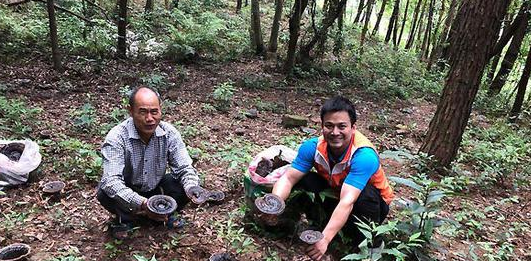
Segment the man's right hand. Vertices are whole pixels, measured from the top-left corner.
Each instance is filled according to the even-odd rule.
[[[164,215],[155,213],[151,211],[147,208],[147,200],[144,200],[144,201],[141,206],[141,214],[142,214],[148,217],[149,219],[162,222],[166,222],[168,219],[168,215]]]

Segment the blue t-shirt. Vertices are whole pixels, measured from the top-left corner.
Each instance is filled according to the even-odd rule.
[[[363,190],[371,176],[379,169],[379,159],[376,153],[372,148],[365,147],[357,150],[352,157],[351,162],[350,170],[345,179],[344,183],[351,185],[361,190]],[[292,163],[292,167],[304,173],[308,173],[312,169],[314,162],[314,156],[316,152],[318,139],[317,136],[304,142],[300,147],[296,158]],[[345,151],[340,158],[333,160],[336,162],[340,162],[344,157]],[[332,156],[329,152],[329,157],[333,157]]]

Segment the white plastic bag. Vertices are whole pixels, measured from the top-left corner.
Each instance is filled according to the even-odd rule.
[[[290,163],[296,158],[297,152],[291,148],[281,145],[275,145],[270,147],[256,155],[249,165],[248,171],[251,179],[254,183],[267,186],[272,186],[285,172],[290,166],[290,164],[283,166],[273,170],[267,176],[263,177],[256,173],[256,171],[259,162],[265,159],[273,160],[274,157],[280,155],[281,159]]]
[[[32,141],[28,140],[20,140],[16,141],[0,140],[0,146],[6,145],[15,142],[24,144],[24,149],[18,161],[13,161],[9,159],[6,155],[0,153],[0,187],[14,186],[26,183],[28,179],[30,172],[34,170],[40,165],[42,158],[41,154],[39,152],[39,148],[38,144]]]

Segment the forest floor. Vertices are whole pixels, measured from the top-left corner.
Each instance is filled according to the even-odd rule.
[[[333,93],[321,91],[328,84],[326,76],[287,82],[287,88],[279,88],[275,84],[284,81],[284,76],[276,71],[275,64],[265,61],[250,60],[222,63],[201,62],[180,67],[168,62],[122,62],[112,61],[98,65],[90,61],[69,61],[65,73],[56,73],[42,60],[35,58],[16,64],[0,65],[0,82],[10,88],[4,95],[9,98],[24,98],[31,107],[43,108],[37,119],[41,123],[28,135],[34,140],[43,140],[43,130],[51,130],[50,144],[43,153],[42,172],[37,181],[6,191],[6,196],[0,197],[0,246],[22,241],[32,247],[32,260],[134,260],[133,255],[148,257],[155,255],[157,260],[206,260],[213,254],[227,251],[238,260],[308,260],[299,241],[288,237],[276,238],[267,237],[252,226],[244,225],[243,213],[245,206],[242,171],[216,156],[220,153],[234,155],[234,161],[257,154],[260,150],[290,139],[295,141],[311,137],[299,129],[286,129],[281,126],[281,116],[285,111],[307,117],[311,128],[320,130],[319,109],[323,101]],[[122,98],[121,87],[141,82],[141,78],[154,73],[163,75],[168,89],[162,92],[166,101],[163,120],[175,123],[189,147],[203,148],[194,165],[202,176],[206,188],[225,191],[226,199],[219,205],[187,206],[182,213],[189,223],[181,230],[173,231],[157,225],[144,225],[138,228],[131,239],[122,242],[113,240],[106,230],[111,216],[100,206],[95,197],[97,181],[89,181],[76,169],[67,170],[56,167],[70,156],[62,154],[58,144],[68,138],[75,138],[92,145],[98,151],[105,135],[100,129],[114,108],[121,108]],[[385,99],[366,93],[355,86],[345,86],[336,90],[355,101],[359,116],[357,128],[369,137],[380,151],[399,150],[418,151],[422,139],[436,108],[433,98],[405,100]],[[529,189],[515,191],[509,188],[498,187],[486,190],[472,189],[464,196],[445,201],[440,215],[449,218],[467,205],[482,210],[489,206],[495,207],[482,220],[481,234],[477,238],[451,237],[439,233],[435,235],[441,247],[432,253],[438,260],[474,260],[469,254],[470,245],[479,242],[496,242],[496,237],[516,221],[530,227],[531,195]],[[230,111],[220,112],[210,109],[213,102],[211,95],[216,86],[231,79],[236,89]],[[99,125],[85,132],[75,129],[72,114],[86,103],[91,103],[99,120]],[[530,229],[522,229],[516,237],[503,239],[514,245],[514,255],[520,260],[531,260],[529,252]],[[383,159],[383,166],[389,176],[408,177],[412,170],[407,161],[400,162],[393,159]],[[41,193],[43,183],[57,179],[64,180],[66,185],[61,198],[55,201]],[[265,88],[243,88],[242,80],[251,75],[258,75],[274,84]],[[400,198],[407,198],[411,192],[403,187],[395,186],[396,195]],[[258,119],[245,118],[244,113],[252,108],[259,108]],[[487,118],[472,115],[471,124],[488,124]],[[392,205],[389,220],[396,215]],[[236,134],[236,129],[244,129],[243,133]],[[81,259],[65,259],[70,256]],[[480,256],[478,260],[488,260]]]

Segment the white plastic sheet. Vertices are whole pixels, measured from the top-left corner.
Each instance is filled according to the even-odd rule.
[[[15,140],[17,141],[0,140],[0,145],[2,146],[11,143],[16,142],[25,144],[24,150],[21,155],[19,161],[13,161],[9,159],[6,155],[0,153],[0,189],[3,187],[14,186],[26,183],[28,179],[30,172],[34,170],[40,165],[42,158],[41,154],[39,152],[39,148],[38,144],[30,140]]]
[[[250,177],[254,183],[267,186],[272,186],[285,172],[290,166],[290,164],[283,166],[273,170],[267,176],[263,177],[256,173],[256,170],[259,162],[263,159],[268,159],[272,160],[276,156],[282,151],[281,156],[282,160],[284,160],[290,163],[296,158],[297,152],[291,148],[281,145],[275,145],[270,147],[256,155],[249,165],[248,171]]]

